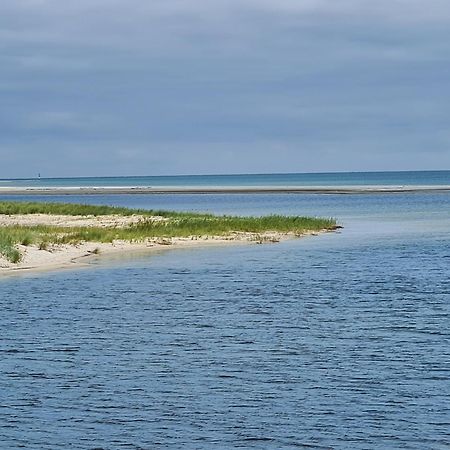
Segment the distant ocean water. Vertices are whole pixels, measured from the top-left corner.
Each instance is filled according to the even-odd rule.
[[[383,186],[450,185],[450,171],[418,171],[388,172],[310,173],[272,174],[204,175],[166,176],[118,177],[43,178],[19,179],[0,179],[0,186],[9,187],[106,187],[110,186],[119,187],[163,187],[222,186],[226,187],[237,186],[366,186],[370,185]]]
[[[4,196],[0,199],[88,202],[141,208],[204,211],[223,214],[292,214],[336,217],[345,228],[340,232],[275,244],[178,250],[95,262],[90,269],[0,279],[0,448],[11,449],[192,449],[253,449],[394,450],[398,449],[437,450],[450,448],[450,286],[450,193],[436,193],[352,195],[264,194],[178,195]]]

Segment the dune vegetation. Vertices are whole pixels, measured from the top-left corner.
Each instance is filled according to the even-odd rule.
[[[49,245],[76,244],[83,242],[91,242],[108,243],[117,240],[140,242],[153,238],[182,238],[211,236],[218,237],[230,236],[237,233],[250,233],[256,236],[271,232],[283,234],[301,235],[305,233],[336,229],[337,225],[334,219],[295,216],[270,215],[260,217],[222,216],[198,213],[130,209],[117,207],[74,204],[24,202],[0,202],[0,215],[12,216],[37,214],[69,216],[139,216],[138,222],[122,227],[73,226],[35,225],[30,226],[14,224],[0,227],[0,254],[11,262],[19,262],[22,257],[17,245],[29,246],[33,245],[45,250]]]

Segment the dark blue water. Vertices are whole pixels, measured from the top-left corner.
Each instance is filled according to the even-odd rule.
[[[259,214],[274,212],[336,216],[346,226],[342,232],[269,245],[240,246],[168,251],[155,255],[96,262],[91,269],[0,279],[1,330],[0,395],[0,448],[59,449],[247,448],[262,449],[318,448],[329,449],[450,449],[450,279],[450,194],[413,194],[372,196],[245,195],[195,196],[121,196],[89,197],[89,201],[144,207]]]
[[[371,185],[378,186],[406,186],[429,185],[450,185],[450,171],[405,171],[401,172],[389,171],[387,172],[316,173],[266,174],[208,175],[164,176],[130,177],[104,177],[72,178],[53,178],[0,180],[0,186],[9,187],[105,187],[112,186],[166,187],[221,186],[225,187],[238,186],[363,186]]]

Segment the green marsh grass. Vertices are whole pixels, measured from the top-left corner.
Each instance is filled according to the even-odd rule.
[[[163,238],[206,236],[226,236],[235,233],[250,233],[257,235],[269,232],[289,233],[300,235],[306,232],[336,229],[337,225],[334,219],[273,215],[260,217],[218,216],[207,214],[164,211],[141,210],[103,206],[80,205],[76,204],[40,203],[0,202],[0,214],[34,214],[65,215],[83,216],[120,215],[126,216],[139,215],[143,216],[143,220],[138,223],[125,227],[64,227],[40,225],[36,226],[6,226],[0,227],[0,253],[12,262],[20,261],[21,256],[16,246],[20,244],[25,245],[36,245],[41,249],[46,249],[52,244],[76,244],[82,242],[92,242],[107,243],[119,240],[134,242],[140,242],[150,238]],[[151,216],[161,216],[167,220],[161,221],[153,221]]]
[[[157,216],[173,218],[176,217],[214,217],[211,215],[186,212],[181,212],[158,210],[132,209],[121,207],[115,207],[103,205],[95,205],[62,203],[40,202],[12,202],[0,201],[0,214],[7,215],[45,214],[56,215],[85,216],[119,215],[124,216],[138,215],[147,216]]]
[[[21,259],[21,254],[16,247],[17,243],[22,241],[23,237],[21,231],[16,229],[11,230],[4,228],[0,228],[0,254],[4,256],[8,260],[14,263],[18,263]]]

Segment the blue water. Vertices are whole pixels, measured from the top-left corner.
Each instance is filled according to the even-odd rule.
[[[246,214],[287,213],[337,217],[345,227],[341,232],[276,244],[163,251],[159,254],[117,259],[99,259],[88,269],[0,279],[1,330],[0,391],[0,448],[55,449],[152,449],[157,448],[180,449],[242,448],[261,449],[450,449],[450,293],[450,194],[422,194],[325,196],[305,195],[154,195],[81,197],[83,201],[141,207]],[[65,200],[80,201],[75,197],[61,197]]]
[[[172,176],[122,177],[53,178],[0,180],[0,186],[11,187],[104,187],[113,186],[122,187],[126,186],[151,187],[164,187],[221,186],[225,187],[236,186],[359,186],[369,185],[382,186],[445,185],[450,185],[450,171],[415,171],[393,172],[362,172],[340,173],[311,173],[232,175],[206,175]]]

